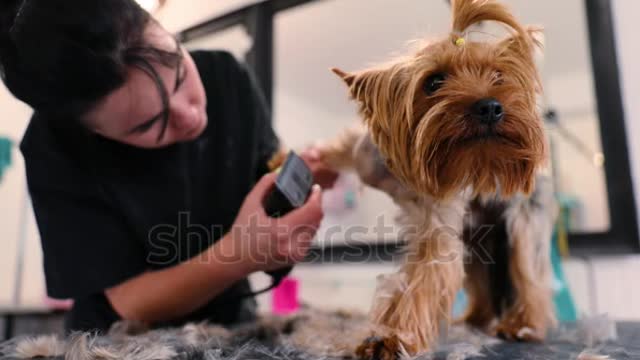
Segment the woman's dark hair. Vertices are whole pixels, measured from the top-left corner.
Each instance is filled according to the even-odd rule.
[[[177,67],[182,58],[180,50],[168,51],[155,48],[145,43],[144,34],[146,26],[154,19],[133,0],[0,0],[0,75],[12,94],[39,112],[78,118],[92,107],[101,98],[125,83],[128,67],[134,66],[146,72],[157,83],[165,107],[165,124],[168,117],[168,95],[161,79],[150,63],[156,62],[169,67]]]

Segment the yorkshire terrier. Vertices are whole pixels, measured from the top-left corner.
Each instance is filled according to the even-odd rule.
[[[453,15],[452,33],[440,40],[421,44],[418,50],[384,65],[352,73],[332,69],[346,83],[364,121],[364,128],[347,130],[342,136],[319,147],[322,161],[337,169],[354,168],[364,183],[388,193],[403,211],[402,223],[405,227],[406,257],[398,273],[381,279],[369,317],[376,330],[357,349],[358,357],[392,359],[402,353],[417,354],[433,348],[441,332],[451,321],[452,306],[457,293],[464,286],[469,298],[469,306],[463,321],[509,340],[542,341],[549,327],[555,324],[551,284],[550,244],[556,209],[549,179],[541,175],[546,162],[547,148],[543,123],[537,107],[541,86],[533,54],[541,45],[535,36],[539,30],[521,25],[506,7],[493,0],[452,0]],[[509,36],[499,41],[472,41],[469,37],[472,26],[485,21],[499,22],[509,30]]]

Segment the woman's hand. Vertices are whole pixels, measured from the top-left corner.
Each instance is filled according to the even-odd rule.
[[[245,199],[231,231],[206,251],[180,264],[161,270],[146,272],[115,286],[105,290],[105,294],[116,312],[124,319],[141,321],[151,323],[179,318],[200,308],[231,285],[253,272],[274,270],[304,260],[323,216],[321,205],[321,189],[315,184],[311,196],[302,207],[279,219],[268,218],[263,208],[263,199],[273,187],[277,175],[272,173],[263,177]]]
[[[273,188],[277,174],[271,173],[262,177],[246,198],[242,206],[231,230],[216,246],[220,245],[217,254],[227,260],[239,263],[243,270],[247,274],[258,271],[270,271],[302,261],[306,255],[323,217],[321,205],[321,188],[315,184],[307,202],[301,207],[280,218],[271,218],[267,216],[263,207],[263,201],[267,195]]]

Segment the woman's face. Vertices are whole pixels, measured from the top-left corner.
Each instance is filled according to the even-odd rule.
[[[163,134],[163,104],[161,94],[157,84],[151,76],[138,68],[130,67],[126,83],[105,97],[86,115],[85,120],[89,128],[96,133],[112,140],[142,148],[158,148],[195,139],[203,132],[207,125],[206,100],[204,88],[198,71],[190,55],[181,48],[184,57],[178,68],[170,68],[158,63],[151,63],[162,80],[168,99],[168,122]],[[176,51],[176,40],[157,24],[150,24],[145,33],[148,45],[171,52]]]

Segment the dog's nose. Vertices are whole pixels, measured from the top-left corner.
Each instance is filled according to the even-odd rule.
[[[493,98],[486,98],[478,101],[472,105],[471,110],[472,115],[475,119],[483,124],[489,125],[493,125],[497,123],[503,119],[504,115],[503,106],[497,99]]]

